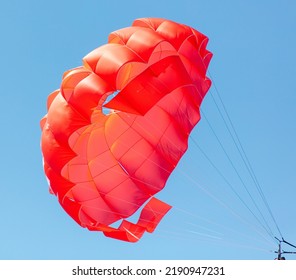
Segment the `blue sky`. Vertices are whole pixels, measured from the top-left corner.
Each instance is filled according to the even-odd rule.
[[[150,1],[39,1],[35,0],[21,1],[12,0],[0,2],[1,58],[1,92],[0,113],[1,135],[0,139],[1,155],[1,204],[0,259],[274,259],[277,244],[266,230],[262,229],[261,213],[273,234],[280,237],[277,225],[286,241],[296,244],[295,203],[296,192],[295,183],[296,134],[295,130],[296,112],[295,108],[296,44],[296,4],[293,0],[249,1],[212,0]],[[48,193],[48,186],[43,174],[40,147],[40,133],[39,121],[46,112],[46,100],[49,93],[58,88],[64,71],[80,65],[82,57],[95,48],[105,43],[110,32],[130,25],[134,19],[143,17],[162,17],[192,26],[209,37],[210,41],[208,47],[214,54],[209,70],[215,84],[202,104],[202,120],[193,131],[189,144],[189,149],[168,181],[166,188],[156,196],[172,205],[173,209],[167,214],[153,234],[146,234],[136,245],[106,238],[100,233],[90,232],[80,227],[66,215],[57,202],[56,198]],[[247,154],[277,224],[272,219],[242,162],[218,112],[212,97],[216,98],[220,94]],[[227,151],[226,157],[211,129],[211,127]],[[220,173],[226,178],[239,195],[235,195]],[[212,160],[219,172],[213,168],[203,153]],[[295,255],[287,255],[287,259],[296,259]],[[236,176],[236,169],[241,177]]]

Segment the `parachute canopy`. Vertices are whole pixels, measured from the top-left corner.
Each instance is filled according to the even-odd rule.
[[[186,150],[189,134],[200,118],[199,108],[203,99],[211,84],[205,74],[212,55],[206,48],[208,38],[191,27],[168,20],[156,18],[144,18],[135,20],[132,26],[110,33],[108,43],[94,50],[84,57],[82,66],[65,72],[60,88],[49,95],[47,106],[48,112],[41,121],[42,134],[41,145],[44,162],[44,170],[50,185],[50,192],[56,196],[63,209],[80,225],[94,231],[102,231],[106,236],[130,242],[137,242],[145,231],[152,232],[171,207],[153,196],[163,189],[169,176]],[[126,219],[133,215],[140,207],[141,212],[136,223]],[[122,221],[118,228],[113,225],[116,221]]]

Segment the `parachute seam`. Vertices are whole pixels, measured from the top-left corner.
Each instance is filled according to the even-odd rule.
[[[98,193],[98,194],[106,204],[109,208],[110,210],[114,210],[114,209],[111,204],[107,201],[105,199],[104,195],[102,195],[102,191],[101,193],[97,186],[98,185],[94,184]],[[108,147],[111,155],[115,158],[112,152],[111,152],[109,144],[108,144],[106,136],[105,137],[105,126],[108,119],[106,119],[103,126],[104,132],[104,133],[103,133],[106,144]],[[89,161],[88,160],[87,165],[88,169],[90,174],[92,178],[92,182],[94,182],[94,179],[99,175],[93,176],[93,175],[90,169],[89,163],[91,162]],[[87,148],[86,154],[87,152],[87,159],[89,159],[90,158],[89,153]],[[89,146],[90,137],[88,137],[87,144],[85,145]],[[112,168],[113,167],[111,167],[106,170],[106,171]],[[119,217],[121,217],[122,218],[120,214]],[[104,172],[100,173],[101,174]]]

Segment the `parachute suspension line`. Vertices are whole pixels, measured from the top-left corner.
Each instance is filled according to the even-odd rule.
[[[186,173],[180,170],[177,171],[180,173],[186,178],[200,189],[219,204],[228,210],[232,215],[236,217],[244,223],[251,227],[260,235],[265,239],[265,237],[259,230],[255,228],[253,224],[252,224],[240,215],[234,210],[212,193],[208,190],[201,186],[199,183]],[[263,229],[269,233],[265,226],[264,226],[255,214],[250,210]],[[160,168],[164,171],[168,171],[167,169],[161,166],[157,163],[150,159],[146,159],[150,162],[151,162]],[[178,149],[179,149],[175,143],[170,139],[165,136],[168,141],[174,146]],[[132,148],[130,149],[132,150],[141,156],[142,154]],[[141,125],[142,129],[149,133],[146,128]],[[156,128],[158,128],[158,126],[154,123],[150,123]],[[271,234],[272,239],[273,239],[273,235]],[[127,117],[131,117],[128,115],[127,113]]]
[[[263,241],[253,237],[252,237],[249,235],[245,234],[230,227],[228,227],[223,224],[218,223],[200,216],[196,215],[195,213],[191,213],[183,209],[177,208],[175,208],[181,212],[183,212],[188,215],[190,215],[194,217],[204,221],[215,226],[217,226],[232,232],[236,234],[236,235],[240,235],[245,238],[248,239],[253,240],[257,240],[255,241],[259,242]],[[243,222],[255,230],[263,239],[266,243],[270,245],[273,244],[270,240],[271,239],[267,239],[265,235],[264,235],[258,230],[254,226],[254,225],[245,220],[243,217],[239,217],[242,222]],[[221,234],[217,232],[209,229],[206,230],[219,234]],[[196,225],[192,223],[188,223],[188,224],[192,224],[190,225],[201,227],[200,225]]]
[[[208,119],[206,118],[204,113],[201,111],[205,118],[211,130],[223,151],[236,173],[240,181],[243,185],[246,191],[249,195],[252,201],[264,222],[265,222],[265,226],[261,221],[250,208],[243,200],[235,190],[233,187],[218,168],[216,167],[206,154],[202,150],[202,152],[205,156],[210,162],[217,171],[220,176],[222,176],[226,182],[230,187],[235,194],[250,212],[258,222],[261,226],[273,240],[274,235],[266,220],[263,215],[251,194],[247,188],[247,187],[239,173],[233,162],[227,152],[225,148],[217,135],[214,130]],[[191,177],[189,178],[187,174],[183,172],[183,176],[188,177],[193,183],[197,185],[197,184]],[[215,200],[219,202],[220,201],[220,204],[226,206],[226,208],[228,208],[226,204],[222,202],[219,199],[215,198]],[[204,189],[202,190],[211,196],[208,191],[199,186],[199,188]],[[169,139],[167,140],[171,142],[172,146],[173,144],[178,150],[178,147]],[[243,219],[241,216],[236,213],[234,214],[239,217],[242,221]],[[196,144],[197,144],[196,141],[192,141]],[[234,213],[233,209],[230,211]],[[190,135],[189,138],[193,139]],[[199,147],[200,151],[202,149],[197,145]],[[175,100],[175,101],[177,105],[177,101]],[[189,121],[188,117],[187,118]]]
[[[274,234],[273,234],[271,229],[263,215],[261,210],[259,208],[243,180],[234,164],[223,145],[207,118],[205,117],[205,118],[211,130],[218,142],[224,153],[228,159],[231,165],[245,189],[252,201],[254,205],[259,213],[265,224],[265,227],[262,223],[254,213],[247,205],[244,201],[243,203],[249,210],[262,227],[263,227],[268,234],[273,239]],[[233,187],[230,187],[239,198],[242,202],[242,198],[235,192]],[[216,103],[216,105],[220,113],[221,112],[219,108]],[[170,139],[169,138],[168,140],[174,145]],[[206,115],[204,114],[201,109],[201,111],[204,116]],[[219,171],[218,172],[219,174],[223,174]],[[216,171],[217,170],[219,169],[215,167]],[[224,119],[223,116],[222,114],[222,118]],[[176,99],[175,102],[177,103]],[[191,135],[190,138],[192,139]],[[203,154],[205,154],[204,151]],[[206,158],[208,158],[207,155]]]
[[[270,206],[264,194],[261,186],[255,173],[251,163],[243,146],[241,142],[232,120],[224,103],[217,87],[210,73],[209,74],[209,75],[213,83],[213,86],[226,117],[226,120],[214,96],[211,91],[209,92],[222,119],[238,151],[241,158],[244,163],[247,170],[248,170],[249,174],[252,179],[263,202],[275,225],[281,237],[283,236],[280,229],[278,224],[273,214]]]
[[[168,230],[159,229],[157,233],[154,234],[158,236],[158,237],[168,239],[168,238],[176,240],[182,240],[186,241],[190,240],[191,244],[193,242],[201,241],[206,242],[211,242],[211,245],[215,244],[218,246],[226,246],[227,248],[231,247],[240,248],[245,248],[259,251],[268,253],[272,252],[263,247],[246,245],[233,240],[226,240],[221,237],[221,238],[213,236],[209,236],[202,234],[198,232],[190,231],[185,232],[185,233]]]
[[[247,221],[240,215],[225,203],[218,198],[199,184],[190,176],[189,176],[184,172],[180,170],[179,172],[190,181],[205,193],[217,202],[222,206],[230,211],[231,214],[238,218],[238,219],[252,227],[255,231],[265,239],[265,235],[264,237],[252,224]],[[270,235],[267,229],[266,228],[256,216],[255,214],[254,216],[259,223],[268,234]]]
[[[194,144],[200,151],[203,155],[209,162],[216,171],[222,178],[231,189],[232,191],[236,196],[248,210],[259,223],[272,238],[273,236],[272,232],[270,229],[267,224],[267,228],[264,226],[260,220],[251,209],[238,193],[233,186],[222,173],[219,169],[214,163],[201,148],[198,144],[194,139],[194,138],[190,136],[190,138]]]
[[[239,172],[238,171],[229,155],[226,150],[223,144],[214,130],[212,126],[202,110],[201,111],[202,113],[204,118],[206,121],[211,131],[215,137],[218,143],[228,160],[232,167],[234,171],[238,177],[245,190],[246,191],[255,207],[263,220],[265,224],[265,226],[263,225],[256,215],[253,214],[256,219],[271,237],[273,237],[272,231],[258,206],[250,192],[247,187]],[[248,209],[250,208],[248,207],[247,207]],[[252,210],[251,213],[253,213]]]

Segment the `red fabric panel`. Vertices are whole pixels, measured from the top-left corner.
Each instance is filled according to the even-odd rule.
[[[106,236],[118,239],[125,241],[133,242],[137,242],[141,238],[145,231],[149,232],[153,232],[163,217],[171,208],[171,206],[153,197],[145,206],[141,212],[138,222],[136,224],[123,220],[119,228],[117,229],[110,227],[103,229],[104,233]]]
[[[153,232],[163,217],[171,208],[171,206],[155,198],[152,198],[145,206],[142,211],[139,219],[138,224],[139,225],[143,227],[149,232]]]

